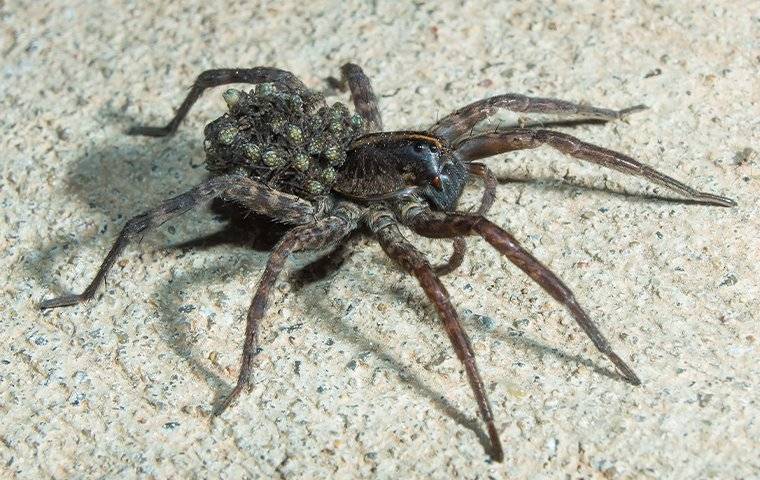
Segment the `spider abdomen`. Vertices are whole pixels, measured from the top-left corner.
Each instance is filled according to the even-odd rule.
[[[328,194],[336,179],[337,171],[346,160],[346,150],[353,140],[364,133],[365,126],[360,116],[351,114],[345,104],[337,103],[327,107],[323,95],[304,89],[295,89],[282,84],[264,83],[249,92],[233,89],[225,91],[223,96],[229,108],[228,112],[207,125],[204,132],[207,170],[217,174],[240,172],[258,180],[277,190],[311,199]]]

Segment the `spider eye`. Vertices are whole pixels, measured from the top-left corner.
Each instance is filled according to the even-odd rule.
[[[432,144],[429,148],[429,151],[433,154],[437,154],[439,150],[438,149],[436,146],[432,146]]]
[[[417,152],[421,152],[425,149],[425,145],[422,143],[415,143],[413,146],[414,151]]]

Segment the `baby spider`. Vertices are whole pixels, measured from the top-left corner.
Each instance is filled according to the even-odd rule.
[[[439,276],[451,272],[461,264],[465,251],[464,236],[479,235],[570,311],[576,322],[630,385],[640,385],[640,379],[612,347],[560,279],[522,247],[512,235],[484,217],[495,199],[496,178],[479,159],[511,151],[546,145],[571,156],[649,180],[695,202],[726,207],[735,206],[734,200],[694,189],[623,154],[587,143],[567,134],[536,128],[507,128],[484,134],[471,134],[475,125],[502,109],[518,112],[569,115],[585,120],[615,121],[643,108],[639,106],[618,111],[581,105],[554,99],[505,94],[476,101],[446,116],[425,131],[382,132],[382,121],[370,83],[360,67],[350,63],[343,66],[340,87],[349,89],[356,113],[352,115],[343,103],[327,105],[322,94],[310,90],[290,72],[268,67],[207,70],[200,75],[172,120],[164,127],[135,127],[128,134],[160,137],[171,135],[206,88],[235,83],[257,84],[251,92],[229,89],[222,94],[230,110],[205,127],[206,164],[211,178],[127,222],[90,284],[81,294],[70,294],[41,302],[42,309],[71,305],[90,299],[128,243],[145,232],[216,197],[237,203],[243,208],[292,226],[273,248],[248,311],[241,365],[236,385],[214,413],[221,414],[248,384],[258,344],[259,322],[265,315],[270,293],[291,253],[338,248],[354,230],[364,227],[399,266],[416,277],[440,317],[442,324],[465,371],[490,437],[493,460],[502,461],[504,455],[485,388],[476,365],[474,352]],[[402,224],[423,237],[453,239],[454,252],[446,264],[434,267],[401,233]],[[476,214],[455,210],[465,185],[473,175],[484,182],[484,192]]]

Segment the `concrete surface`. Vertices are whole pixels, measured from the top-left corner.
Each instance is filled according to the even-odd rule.
[[[758,195],[760,191],[760,10],[754,2],[564,2],[551,8],[536,2],[336,2],[280,2],[240,5],[236,2],[51,2],[0,2],[2,65],[0,267],[5,274],[0,301],[0,471],[3,478],[362,478],[759,478]],[[164,226],[124,253],[95,302],[42,313],[35,306],[44,298],[84,287],[127,218],[203,179],[202,127],[225,109],[219,90],[205,96],[174,139],[129,138],[121,133],[134,122],[165,123],[197,74],[210,67],[274,65],[291,70],[315,88],[349,59],[363,65],[373,80],[388,129],[422,127],[468,101],[506,91],[557,97],[619,108],[643,102],[652,108],[623,123],[567,129],[588,141],[625,151],[701,189],[734,197],[738,208],[711,208],[658,198],[658,190],[641,181],[572,160],[545,149],[488,160],[501,179],[515,180],[501,186],[491,219],[508,228],[575,289],[578,298],[645,382],[639,389],[620,382],[563,309],[481,241],[469,241],[470,254],[462,269],[445,279],[476,349],[507,453],[503,465],[488,462],[484,430],[460,365],[416,282],[397,271],[370,240],[365,240],[337,274],[299,289],[281,281],[263,330],[253,389],[218,420],[209,422],[210,406],[231,389],[238,368],[244,314],[267,253],[247,246],[252,234],[223,237],[221,244],[180,246],[226,226],[205,208]],[[414,240],[438,260],[448,252],[448,244]],[[521,120],[505,113],[494,122]]]

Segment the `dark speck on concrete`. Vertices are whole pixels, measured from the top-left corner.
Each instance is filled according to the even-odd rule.
[[[530,320],[526,318],[522,318],[524,319],[514,320],[511,324],[516,328],[526,327],[530,322]]]
[[[287,333],[291,333],[298,330],[302,328],[303,324],[304,323],[295,323],[297,324],[281,327],[280,328],[281,331],[286,331]]]
[[[168,422],[163,425],[163,428],[168,430],[172,430],[174,429],[180,425],[180,423],[175,421],[171,421],[173,422]]]
[[[508,335],[511,337],[519,337],[523,335],[524,333],[524,331],[513,328],[509,327],[511,328],[508,328]]]
[[[748,163],[755,152],[752,148],[747,147],[740,151],[736,152],[733,160],[736,165],[742,165]]]
[[[659,68],[653,68],[655,69],[649,71],[648,73],[644,75],[644,78],[649,78],[658,76],[662,74],[662,70]]]
[[[713,396],[713,394],[699,392],[697,395],[698,403],[700,407],[704,407],[709,403]]]
[[[184,305],[178,308],[179,312],[187,314],[194,310],[196,308],[194,305],[188,304],[189,305]]]
[[[496,327],[496,323],[491,317],[482,315],[478,315],[474,315],[474,316],[480,325],[487,331],[493,331]]]

